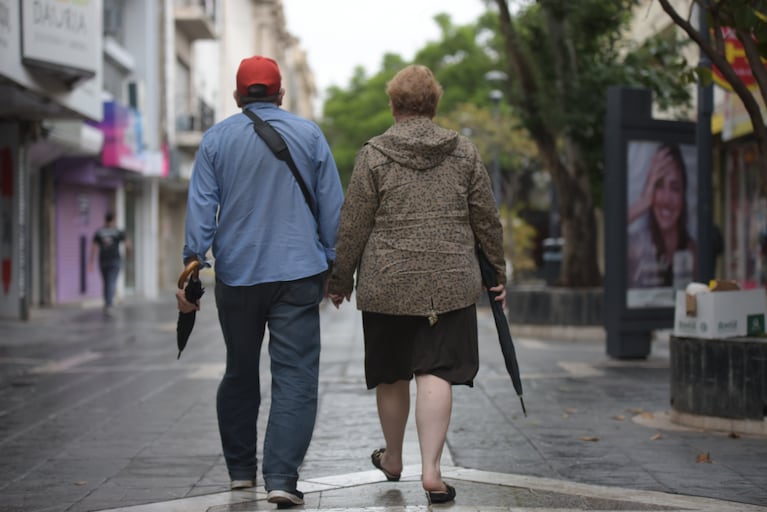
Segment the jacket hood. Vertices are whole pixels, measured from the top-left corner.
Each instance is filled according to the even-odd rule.
[[[458,143],[459,136],[457,132],[440,127],[427,118],[419,117],[397,122],[384,133],[369,140],[368,144],[398,164],[404,167],[419,170],[424,170],[432,168],[442,163],[444,159],[454,151]]]

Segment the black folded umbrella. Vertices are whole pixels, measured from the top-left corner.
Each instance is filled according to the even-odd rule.
[[[497,273],[494,266],[487,257],[482,249],[479,247],[477,251],[483,284],[487,289],[489,299],[499,337],[499,342],[507,370],[511,378],[515,391],[519,397],[524,415],[526,416],[526,410],[522,394],[523,394],[519,368],[513,343],[507,319],[503,309],[502,303],[495,300],[498,293],[490,290],[490,288],[498,285],[497,278]]]
[[[179,277],[178,284],[178,289],[184,289],[184,294],[187,301],[193,303],[197,302],[204,293],[204,289],[199,278],[199,262],[195,260],[189,263]],[[177,358],[178,360],[182,352],[186,345],[195,323],[196,315],[196,311],[192,311],[187,313],[179,312],[177,324],[177,346],[179,351]]]

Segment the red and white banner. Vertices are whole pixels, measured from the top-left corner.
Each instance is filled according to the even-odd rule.
[[[722,27],[722,36],[725,48],[725,58],[741,81],[749,88],[755,88],[756,84],[753,72],[748,61],[742,44],[737,37],[735,30],[729,27]],[[712,70],[714,82],[725,89],[731,91],[733,90],[731,85],[717,67],[713,65]],[[767,63],[763,60],[763,64],[767,67]]]

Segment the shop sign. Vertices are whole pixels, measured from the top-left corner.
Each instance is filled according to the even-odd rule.
[[[725,57],[735,73],[748,88],[752,88],[756,87],[756,82],[752,70],[748,61],[742,44],[737,37],[735,30],[729,27],[723,27],[721,31],[725,49]],[[718,85],[727,90],[732,91],[732,87],[721,72],[716,66],[712,66],[712,73],[714,82]],[[767,62],[765,66],[767,69]]]
[[[726,91],[719,107],[723,118],[722,137],[722,141],[728,141],[749,134],[753,132],[753,126],[750,115],[746,110],[741,99],[734,93]],[[760,95],[754,93],[754,97],[762,113],[763,117],[767,116],[767,109]]]
[[[70,83],[95,76],[100,58],[100,45],[94,43],[102,35],[102,9],[100,0],[33,0],[21,2],[22,38],[22,59],[25,64],[44,68],[65,75]]]
[[[20,87],[9,88],[10,94],[0,99],[5,109],[22,119],[39,119],[43,117],[82,117],[100,120],[102,113],[102,0],[0,0],[0,80],[13,82]]]
[[[113,101],[104,103],[104,114],[103,121],[92,124],[102,130],[104,137],[101,162],[105,167],[114,167],[143,173],[145,169],[145,160],[142,154],[142,130],[141,117],[135,109]]]

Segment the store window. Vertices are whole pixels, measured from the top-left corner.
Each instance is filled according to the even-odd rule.
[[[725,214],[726,218],[725,261],[727,277],[739,281],[745,289],[767,285],[767,199],[762,194],[762,174],[757,167],[757,149],[755,143],[732,144],[726,155],[726,195]]]

